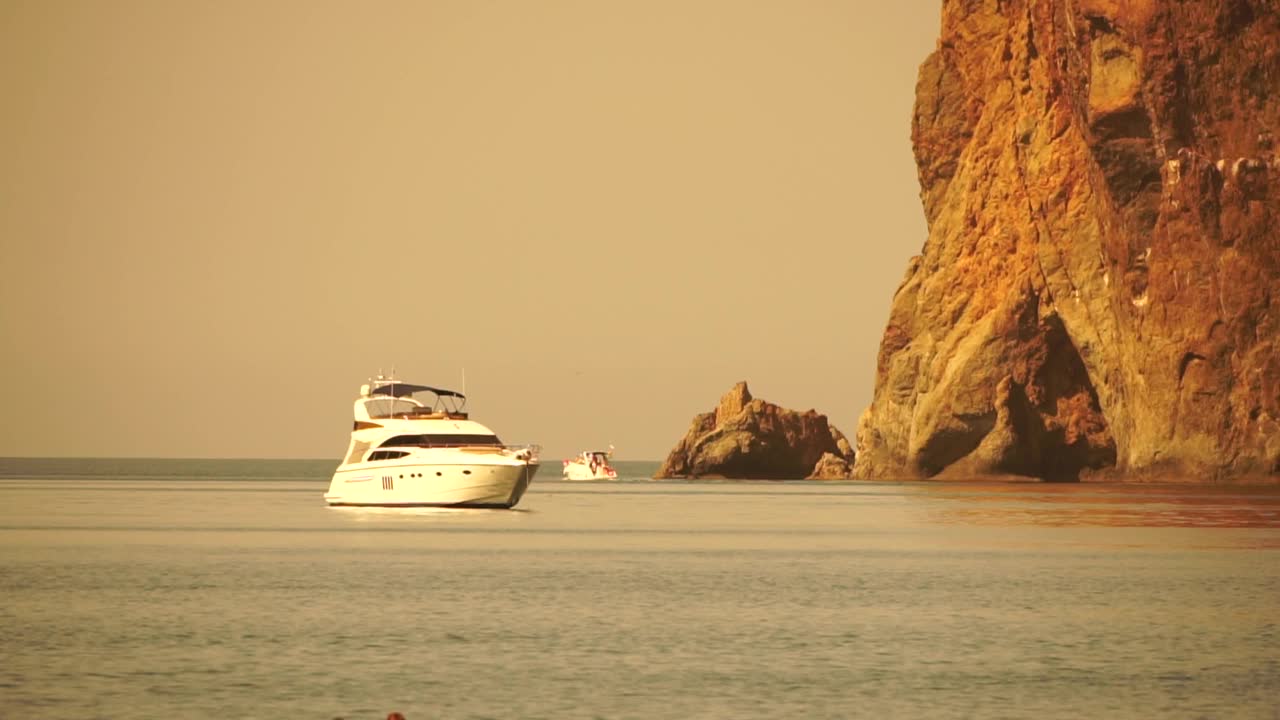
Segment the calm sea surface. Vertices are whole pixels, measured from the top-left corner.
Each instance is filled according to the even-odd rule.
[[[551,462],[515,511],[329,509],[321,501],[334,461],[0,460],[0,718],[383,718],[393,709],[413,720],[443,718],[1280,718],[1280,488],[844,483],[650,482],[655,463],[622,463],[619,483],[558,482],[558,463]]]

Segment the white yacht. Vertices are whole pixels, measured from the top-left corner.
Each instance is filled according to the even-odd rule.
[[[563,460],[563,476],[565,480],[616,480],[618,476],[616,469],[612,467],[609,461],[613,453],[612,444],[607,451],[596,450],[592,451],[584,451],[574,458]]]
[[[539,467],[538,445],[505,446],[489,428],[468,418],[465,395],[456,391],[406,383],[380,376],[362,387],[354,405],[354,424],[348,453],[336,470],[324,499],[330,506],[511,508],[518,503]]]

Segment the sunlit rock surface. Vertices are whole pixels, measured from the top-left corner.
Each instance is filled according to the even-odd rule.
[[[832,475],[839,470],[832,460],[822,465],[823,479],[849,478],[853,454],[851,444],[824,416],[811,409],[803,413],[785,409],[759,399],[753,399],[745,382],[740,382],[721,398],[715,411],[696,416],[689,430],[670,453],[654,477],[670,478],[799,479],[809,477],[817,471],[818,461],[828,454],[844,463],[844,475]]]
[[[879,354],[874,400],[859,422],[855,474],[859,478],[1016,476],[1205,482],[1276,482],[1280,477],[1280,207],[1280,5],[1271,0],[1077,0],[1073,2],[950,0],[943,4],[942,37],[918,75],[913,140],[929,234],[920,256],[912,259],[895,297]]]
[[[807,478],[813,480],[833,480],[850,479],[852,475],[852,464],[844,457],[826,451],[820,458]]]

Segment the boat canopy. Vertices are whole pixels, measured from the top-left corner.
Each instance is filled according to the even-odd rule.
[[[375,385],[369,394],[375,396],[406,397],[418,392],[431,392],[440,397],[453,397],[465,399],[465,396],[461,393],[451,390],[394,381],[379,385]]]

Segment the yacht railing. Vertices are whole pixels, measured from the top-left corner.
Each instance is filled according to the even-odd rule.
[[[473,452],[498,453],[530,460],[537,460],[541,451],[541,446],[536,444],[514,444],[490,443],[471,441],[449,442],[433,441],[429,443],[411,443],[391,445],[381,445],[378,449],[424,448],[435,449],[460,449]]]
[[[501,446],[506,453],[519,457],[523,455],[523,459],[534,461],[538,460],[541,449],[541,446],[536,444],[509,444]]]

